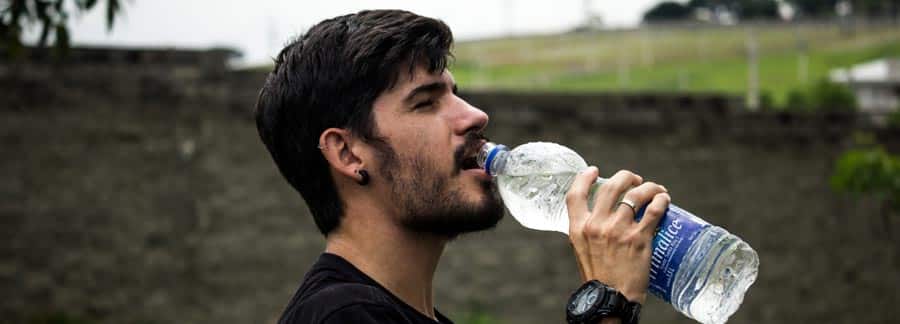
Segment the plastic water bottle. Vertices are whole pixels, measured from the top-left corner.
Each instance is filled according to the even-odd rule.
[[[671,203],[658,227],[652,243],[650,278],[648,290],[651,294],[669,303],[686,316],[703,323],[724,323],[738,309],[749,286],[755,281],[758,270],[758,255],[747,243],[720,227],[712,225]],[[511,215],[525,227],[539,230],[556,231],[568,234],[568,217],[565,196],[577,173],[589,167],[582,157],[569,148],[554,143],[536,142],[522,145],[510,150],[505,146],[492,143],[485,144],[479,153],[478,162],[495,180],[503,200]],[[589,201],[592,206],[594,192],[606,180],[600,177],[590,190]],[[643,216],[645,206],[638,211],[637,219]]]

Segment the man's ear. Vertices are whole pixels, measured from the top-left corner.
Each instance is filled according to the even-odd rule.
[[[364,170],[365,165],[362,158],[359,154],[361,151],[359,146],[361,143],[349,130],[338,128],[328,128],[320,134],[319,145],[323,155],[332,168],[340,174],[359,182],[361,177],[357,172],[359,170]]]

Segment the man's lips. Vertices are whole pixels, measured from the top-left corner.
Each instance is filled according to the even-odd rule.
[[[472,137],[468,137],[466,143],[456,152],[457,170],[471,170],[476,169],[481,170],[482,168],[477,163],[477,157],[480,149],[486,141],[483,139],[479,139]]]

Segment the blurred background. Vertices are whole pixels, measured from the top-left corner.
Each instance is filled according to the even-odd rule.
[[[608,175],[624,167],[667,186],[677,204],[742,237],[760,253],[760,273],[731,323],[894,323],[900,316],[900,149],[900,0],[795,0],[585,1],[464,0],[448,2],[400,1],[296,1],[4,0],[0,2],[0,280],[0,323],[274,323],[324,244],[301,199],[282,178],[258,138],[252,116],[256,97],[274,56],[287,41],[323,19],[364,9],[399,8],[444,20],[456,35],[454,73],[464,97],[490,114],[489,137],[508,146],[542,139],[570,146]],[[496,230],[464,236],[448,246],[436,276],[436,306],[457,323],[563,323],[563,303],[580,282],[567,239],[561,234],[526,230],[508,216]],[[650,297],[643,311],[643,323],[693,323],[668,305]]]

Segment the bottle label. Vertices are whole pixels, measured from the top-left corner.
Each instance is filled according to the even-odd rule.
[[[649,292],[655,296],[667,302],[671,302],[671,296],[674,280],[686,253],[703,229],[711,225],[689,212],[674,205],[670,204],[665,216],[661,219],[652,242],[652,253],[650,261]],[[643,211],[638,215],[643,216]]]

